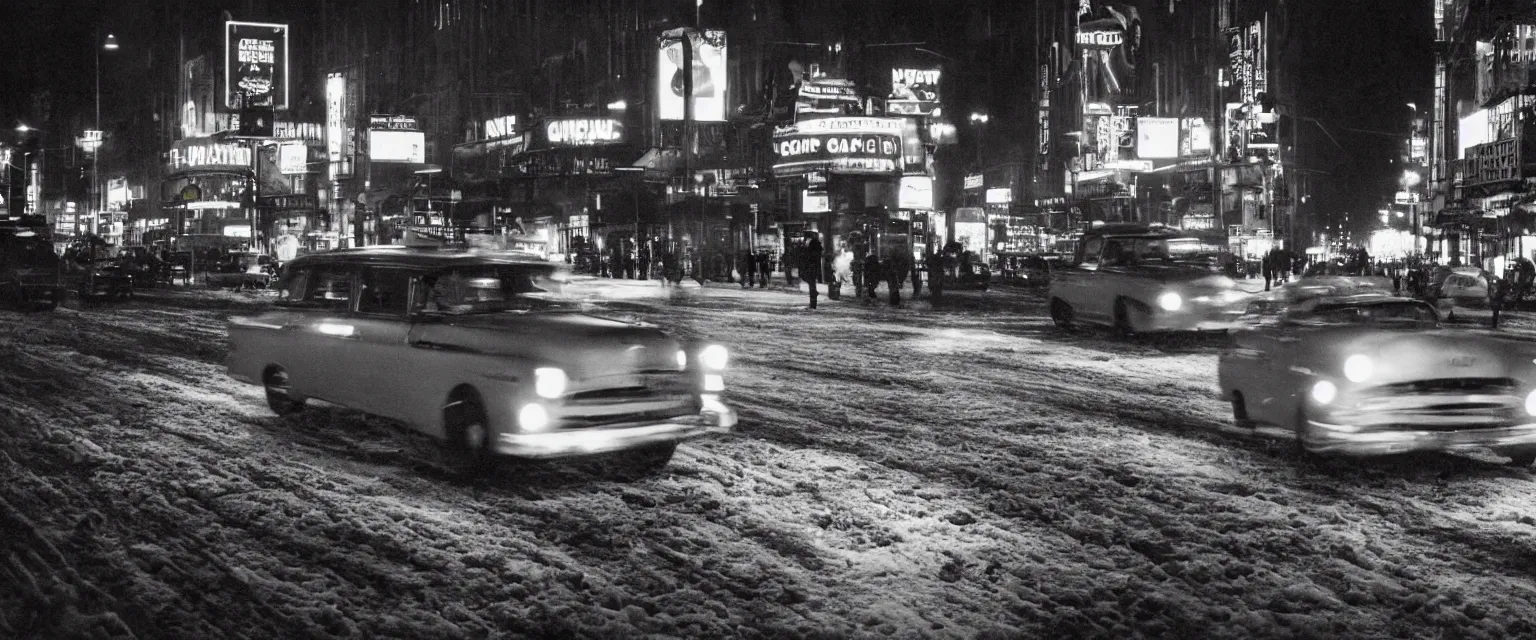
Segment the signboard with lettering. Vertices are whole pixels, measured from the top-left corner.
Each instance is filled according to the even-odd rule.
[[[247,172],[252,169],[253,155],[250,147],[244,144],[221,142],[208,138],[189,138],[174,142],[171,149],[167,154],[167,170],[172,173],[191,170],[206,171]]]
[[[1097,30],[1093,31],[1081,31],[1077,33],[1076,40],[1078,45],[1087,48],[1114,48],[1123,44],[1125,33],[1121,30]]]
[[[420,131],[419,122],[415,117],[403,115],[380,115],[376,114],[369,117],[369,129],[377,131]]]
[[[1497,141],[1473,146],[1467,149],[1465,161],[1466,167],[1465,186],[1479,186],[1507,182],[1517,181],[1522,177],[1520,151],[1520,141],[1512,138],[1508,138]]]
[[[984,182],[984,176],[981,174],[969,174],[964,177],[963,188],[967,190],[979,189],[983,188]]]
[[[929,115],[940,105],[939,83],[943,72],[938,68],[899,68],[892,68],[892,86],[888,102],[888,110],[890,114],[913,115]]]
[[[226,59],[225,88],[225,106],[232,109],[244,107],[263,107],[284,110],[289,108],[289,85],[288,25],[230,21],[226,23],[225,42]]]
[[[509,137],[516,134],[518,121],[516,115],[508,115],[484,120],[484,139],[491,140]]]
[[[540,129],[544,135],[544,141],[551,147],[574,147],[608,145],[623,143],[625,136],[624,123],[614,118],[554,118],[546,120]]]
[[[825,169],[835,174],[897,175],[901,172],[902,138],[906,120],[902,118],[839,117],[805,121],[777,128],[774,133],[773,149],[778,159],[773,168],[777,175],[796,175]]]

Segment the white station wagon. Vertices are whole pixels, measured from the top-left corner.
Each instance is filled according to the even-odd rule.
[[[728,351],[719,344],[690,349],[653,327],[580,313],[552,298],[562,266],[513,253],[376,247],[306,255],[287,263],[279,283],[280,297],[275,310],[230,320],[229,376],[265,387],[268,405],[279,415],[298,413],[310,397],[396,420],[440,440],[446,446],[450,467],[462,473],[486,472],[499,456],[539,460],[627,450],[644,471],[664,467],[681,440],[732,430],[738,417],[723,399]]]

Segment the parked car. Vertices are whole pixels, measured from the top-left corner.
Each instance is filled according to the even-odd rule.
[[[276,310],[230,320],[229,376],[265,387],[268,404],[278,415],[298,412],[311,397],[397,420],[444,442],[453,469],[472,474],[488,469],[500,455],[534,460],[622,451],[644,470],[665,466],[680,441],[731,430],[738,419],[724,397],[728,350],[719,344],[687,346],[651,326],[583,314],[552,297],[565,266],[518,253],[377,247],[305,255],[285,264]]]
[[[277,265],[275,259],[265,254],[247,253],[230,253],[211,265],[206,276],[208,284],[214,287],[240,289],[266,289],[277,277]]]
[[[21,310],[41,309],[52,310],[63,300],[66,292],[61,260],[55,252],[48,233],[46,220],[39,216],[24,216],[18,219],[0,221],[0,296],[14,308]]]
[[[134,296],[133,276],[112,253],[112,249],[101,237],[91,234],[87,234],[73,240],[65,251],[62,262],[66,286],[74,290],[82,300],[94,298],[127,299]]]
[[[1049,292],[1050,314],[1056,326],[1070,330],[1080,323],[1106,324],[1124,333],[1228,329],[1243,314],[1248,295],[1237,289],[1234,281],[1203,266],[1179,261],[1169,250],[1170,240],[1178,239],[1177,231],[1158,225],[1132,224],[1113,224],[1094,227],[1085,233],[1071,262],[1053,271]]]
[[[1314,297],[1252,320],[1247,329],[1234,332],[1231,347],[1219,357],[1218,376],[1221,391],[1229,401],[1238,427],[1295,439],[1306,452],[1321,454],[1374,455],[1426,450],[1444,451],[1490,447],[1523,466],[1536,462],[1536,346],[1491,334],[1441,329],[1436,311],[1423,301],[1375,293]]]

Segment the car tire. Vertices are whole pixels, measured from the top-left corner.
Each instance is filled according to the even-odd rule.
[[[270,409],[279,416],[291,415],[299,412],[304,408],[306,401],[303,397],[296,397],[291,391],[289,376],[286,371],[279,367],[273,367],[263,377],[263,382],[266,399]]]
[[[651,445],[616,454],[622,459],[615,474],[618,479],[628,481],[639,480],[656,474],[669,464],[676,451],[677,443],[672,442],[663,444]]]
[[[447,409],[445,417],[445,438],[443,444],[446,454],[448,470],[455,475],[467,478],[479,477],[489,474],[495,467],[496,459],[490,443],[491,434],[485,409],[477,394],[471,391],[461,396]]]
[[[1050,313],[1052,320],[1056,327],[1065,331],[1073,331],[1075,327],[1074,322],[1074,311],[1070,304],[1058,298],[1053,298],[1050,303]]]
[[[1231,404],[1235,423],[1239,428],[1248,429],[1253,429],[1256,425],[1247,412],[1245,398],[1242,392],[1234,390],[1231,395]]]

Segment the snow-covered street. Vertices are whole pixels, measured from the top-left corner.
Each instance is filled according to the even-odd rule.
[[[1122,339],[1099,333],[1063,334],[1052,327],[1039,294],[1014,289],[946,294],[946,304],[826,301],[814,312],[792,292],[721,285],[666,290],[651,283],[582,280],[567,291],[604,315],[645,319],[681,337],[720,341],[733,349],[728,393],[743,416],[735,435],[687,443],[661,475],[628,483],[608,478],[596,464],[551,465],[468,484],[421,464],[432,444],[382,420],[323,405],[284,419],[270,413],[259,390],[224,376],[225,318],[263,306],[261,296],[228,292],[148,291],[132,302],[27,314],[0,310],[0,637],[338,638],[637,637],[1219,637],[1536,638],[1536,477],[1493,454],[1437,455],[1319,465],[1299,460],[1288,444],[1240,438],[1214,382],[1222,336]]]

